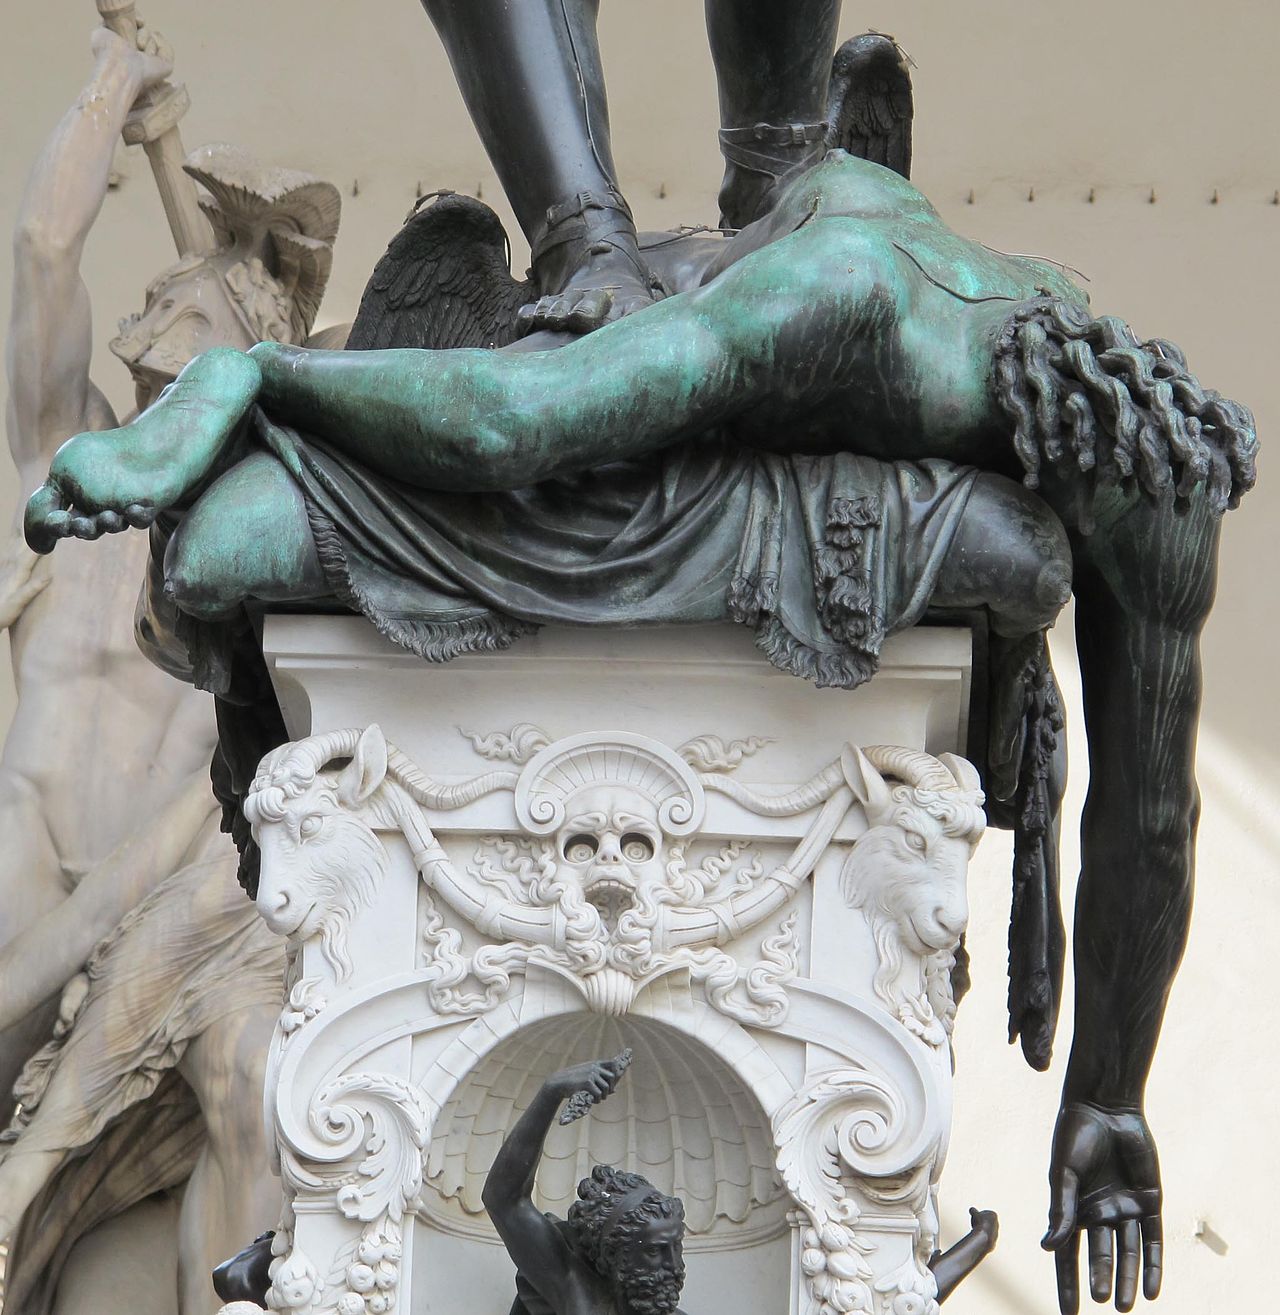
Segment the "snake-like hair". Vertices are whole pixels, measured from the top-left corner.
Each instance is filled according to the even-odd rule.
[[[1005,323],[996,351],[995,378],[998,401],[1015,426],[1014,445],[1029,488],[1038,488],[1043,466],[1070,466],[1087,477],[1092,487],[1134,483],[1152,497],[1163,497],[1171,488],[1182,499],[1202,485],[1215,513],[1237,505],[1256,480],[1256,423],[1248,408],[1200,386],[1179,348],[1163,339],[1140,342],[1126,323],[1114,317],[1092,318],[1081,305],[1046,295],[1022,302]]]

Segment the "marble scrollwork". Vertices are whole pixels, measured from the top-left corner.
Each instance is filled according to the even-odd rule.
[[[783,795],[764,795],[718,772],[696,772],[681,756],[645,736],[581,734],[551,743],[535,727],[517,727],[510,736],[475,737],[496,756],[516,760],[529,745],[540,745],[519,774],[497,771],[451,787],[436,786],[374,727],[289,744],[268,757],[245,805],[266,859],[257,905],[272,929],[297,938],[316,933],[340,980],[349,973],[345,928],[381,878],[387,855],[375,831],[396,828],[410,840],[425,886],[424,975],[437,1011],[469,1014],[490,1008],[529,961],[565,971],[593,1010],[625,1014],[640,985],[681,968],[705,986],[714,1005],[742,1021],[771,1025],[786,1015],[785,983],[795,974],[799,949],[794,918],[783,918],[745,967],[722,948],[763,927],[792,901],[856,800],[865,809],[871,830],[850,852],[841,881],[847,903],[868,912],[880,958],[875,991],[908,1028],[933,1045],[943,1044],[950,1017],[949,958],[967,919],[963,873],[983,823],[975,769],[949,755],[950,764],[908,750],[852,749],[798,789]],[[731,842],[692,867],[685,843],[702,825],[708,791],[721,792],[760,817],[817,814],[790,855],[766,872],[750,847]],[[455,809],[493,792],[511,792],[519,834],[485,839],[466,867],[455,866],[436,840],[426,812]],[[467,958],[458,932],[437,906],[441,902],[491,941]],[[319,774],[320,764],[348,754],[350,762],[337,773]],[[700,740],[699,755],[731,752]],[[890,786],[881,772],[908,777]]]
[[[843,1068],[818,1073],[775,1115],[774,1128],[779,1167],[788,1191],[804,1212],[800,1261],[814,1315],[842,1315],[863,1311],[880,1315],[938,1315],[936,1285],[926,1265],[936,1242],[931,1184],[938,1157],[930,1156],[908,1173],[880,1183],[856,1175],[862,1157],[882,1146],[904,1114],[898,1092],[863,1069]],[[903,1206],[918,1220],[906,1260],[887,1274],[877,1274],[867,1260],[876,1248],[859,1226],[868,1209]]]
[[[928,1268],[933,1183],[944,1142],[951,957],[967,917],[964,872],[983,823],[976,773],[964,760],[903,749],[849,747],[797,786],[761,786],[737,774],[769,741],[700,735],[675,748],[635,732],[583,733],[557,738],[527,722],[506,731],[462,732],[491,771],[434,778],[387,741],[378,727],[321,734],[282,747],[264,760],[245,806],[263,856],[257,906],[269,926],[294,944],[291,986],[274,1045],[272,1099],[286,1199],[268,1304],[301,1315],[379,1315],[404,1298],[410,1222],[439,1216],[425,1201],[453,1199],[461,1236],[474,1235],[474,1155],[459,1148],[505,1099],[508,1066],[532,1046],[570,1044],[573,1026],[512,1052],[504,1042],[577,1014],[632,1034],[662,1055],[682,1031],[688,1055],[717,1053],[730,1082],[691,1104],[695,1120],[722,1098],[754,1106],[765,1151],[748,1153],[752,1187],[732,1197],[713,1193],[693,1211],[708,1233],[739,1227],[763,1237],[754,1210],[775,1219],[787,1195],[800,1210],[798,1266],[811,1315],[933,1313]],[[345,1221],[342,1246],[317,1245],[302,1226],[315,1213]],[[787,1077],[754,1038],[772,1036],[805,1074]],[[824,924],[847,926],[851,947],[832,960]],[[381,961],[379,938],[399,938],[409,956]],[[671,1150],[676,1176],[701,1171]],[[865,980],[848,978],[851,964],[866,964]],[[403,1044],[427,1046],[410,1064]],[[400,882],[394,917],[386,888]]]

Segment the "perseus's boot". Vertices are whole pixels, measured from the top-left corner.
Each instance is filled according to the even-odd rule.
[[[517,218],[533,250],[533,271],[540,298],[521,312],[520,328],[584,332],[661,297],[663,291],[640,254],[630,210],[619,190],[611,149],[605,87],[596,30],[598,0],[464,0],[422,0],[445,46],[467,106]]]
[[[826,148],[826,105],[842,0],[789,0],[785,5],[762,0],[706,0],[708,34],[717,74],[721,117],[720,146],[727,166],[719,198],[723,225],[740,229],[767,213],[783,184],[821,158]]]
[[[811,123],[770,124],[761,122],[746,128],[721,129],[719,133],[720,148],[726,167],[719,197],[722,227],[740,229],[769,212],[778,193],[787,182],[822,158],[826,148],[827,124],[824,120]]]
[[[553,290],[519,312],[519,322],[526,332],[542,327],[582,333],[641,308],[666,295],[662,281],[649,270],[639,251],[631,209],[618,189],[611,187],[603,193],[581,192],[561,205],[549,208],[544,222],[532,236],[531,266],[538,288]]]

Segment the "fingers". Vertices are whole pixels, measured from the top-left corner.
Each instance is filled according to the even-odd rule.
[[[1113,1232],[1109,1226],[1093,1226],[1088,1229],[1088,1239],[1090,1292],[1094,1301],[1101,1303],[1108,1301],[1112,1292],[1114,1265]]]
[[[1126,1220],[1117,1229],[1117,1263],[1115,1289],[1115,1301],[1116,1309],[1123,1312],[1131,1311],[1136,1303],[1141,1250],[1141,1230],[1137,1220]]]
[[[1054,1175],[1055,1181],[1051,1182],[1051,1195],[1049,1229],[1042,1241],[1043,1248],[1055,1251],[1055,1263],[1060,1310],[1063,1315],[1079,1315],[1079,1258],[1080,1236],[1076,1229],[1079,1188],[1078,1178],[1074,1170],[1063,1168]]]
[[[1068,1167],[1058,1171],[1056,1182],[1051,1182],[1051,1199],[1048,1231],[1040,1244],[1047,1250],[1059,1250],[1075,1231],[1079,1196],[1079,1185],[1077,1173]]]
[[[1079,1256],[1080,1236],[1078,1232],[1073,1232],[1057,1249],[1055,1255],[1055,1262],[1060,1315],[1079,1315]]]
[[[1159,1296],[1162,1279],[1162,1222],[1159,1214],[1143,1218],[1140,1225],[1143,1250],[1143,1295],[1149,1301],[1154,1300]]]

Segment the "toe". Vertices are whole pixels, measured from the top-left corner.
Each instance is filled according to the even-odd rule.
[[[24,534],[29,547],[38,554],[45,554],[51,552],[58,539],[67,536],[66,524],[69,520],[60,491],[51,483],[46,483],[33,493],[27,502],[24,517]]]
[[[131,503],[125,509],[123,515],[128,524],[135,528],[146,529],[157,519],[158,509],[139,503]]]
[[[69,523],[69,532],[71,536],[81,539],[91,541],[100,537],[104,531],[97,516],[71,516]]]
[[[613,302],[612,294],[606,289],[592,289],[583,294],[566,319],[566,328],[577,333],[587,333],[603,325],[610,317],[610,312]]]
[[[653,305],[656,299],[654,295],[641,293],[615,300],[609,318],[610,320],[619,319]]]

